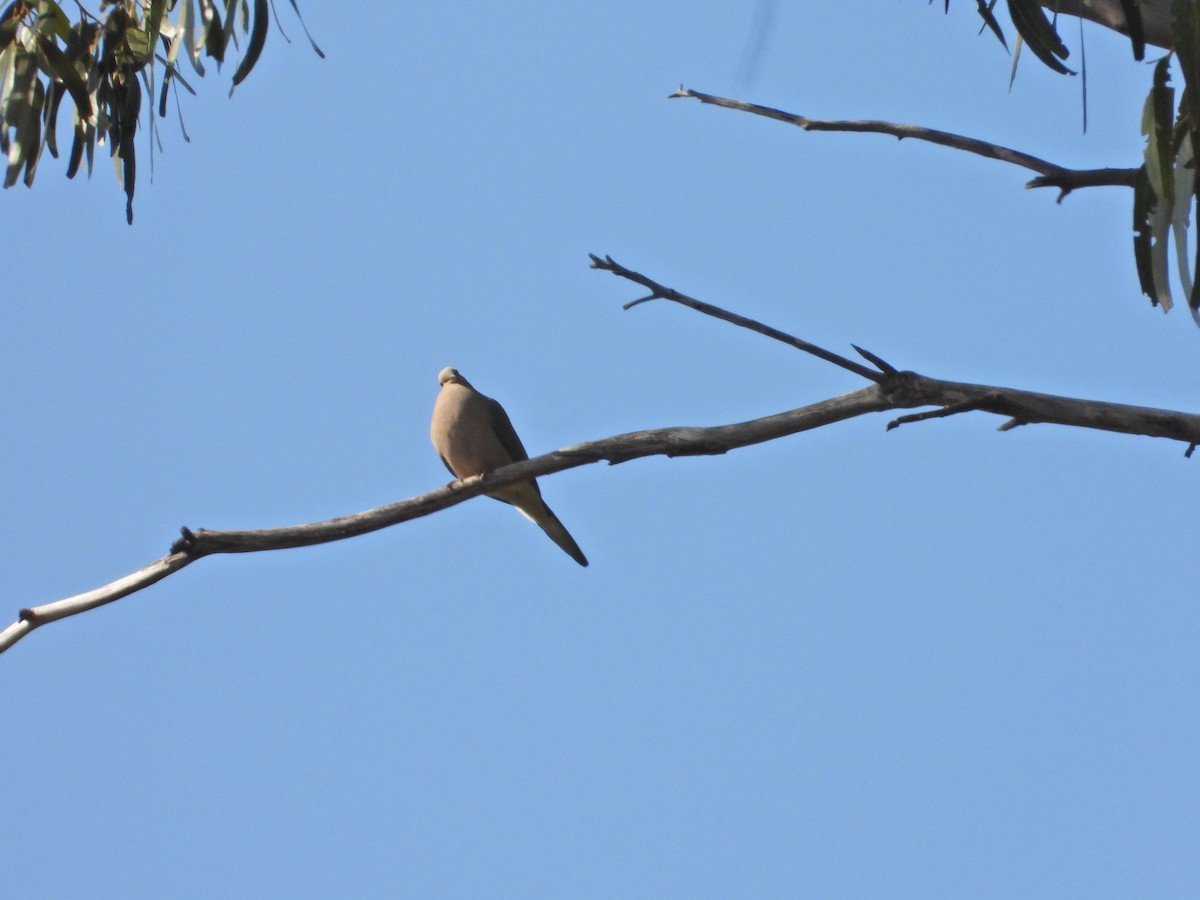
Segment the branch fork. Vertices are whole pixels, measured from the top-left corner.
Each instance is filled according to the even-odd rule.
[[[616,262],[610,257],[590,256],[593,268],[614,274],[651,292],[625,308],[653,300],[667,300],[782,342],[863,378],[870,385],[851,392],[770,416],[732,424],[703,427],[670,427],[633,432],[578,444],[449,484],[410,499],[320,522],[257,530],[218,530],[182,528],[167,555],[107,585],[51,603],[21,609],[15,622],[0,632],[0,654],[39,626],[100,607],[146,588],[205,556],[296,548],[346,539],[424,516],[514,482],[603,461],[613,465],[644,457],[715,455],[871,413],[928,406],[935,409],[892,418],[887,429],[969,412],[983,412],[1006,417],[999,430],[1009,430],[1022,424],[1047,423],[1166,438],[1185,443],[1188,456],[1200,442],[1200,415],[1070,398],[999,387],[946,381],[898,369],[871,351],[851,345],[868,366],[780,330],[681,293]]]

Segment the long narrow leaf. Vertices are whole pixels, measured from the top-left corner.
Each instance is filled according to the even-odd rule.
[[[147,21],[143,23],[143,27],[149,34],[147,60],[152,61],[157,48],[158,39],[161,32],[163,19],[166,13],[166,0],[151,0]]]
[[[1004,34],[992,11],[995,0],[989,3],[984,0],[977,0],[978,12],[983,19],[986,27],[991,30],[994,35],[1000,42],[1007,52],[1009,49]]]
[[[42,135],[42,112],[45,100],[45,89],[41,81],[35,78],[33,85],[32,119],[29,124],[28,134],[29,150],[25,160],[25,173],[23,181],[26,187],[32,187],[38,164],[45,145]]]
[[[1021,54],[1022,47],[1024,46],[1024,40],[1019,31],[1015,38],[1010,69],[1009,90],[1011,91],[1014,83]]]
[[[1144,28],[1138,0],[1120,0],[1121,5],[1131,43],[1133,55],[1136,61],[1143,61],[1145,53],[1145,45]]]
[[[4,181],[5,189],[14,185],[20,176],[21,170],[35,153],[40,140],[40,128],[41,106],[34,110],[35,85],[40,87],[37,77],[37,59],[35,53],[22,49],[16,55],[13,65],[13,86],[8,95],[4,113],[4,125],[14,131],[8,151],[8,165]],[[37,133],[36,143],[34,139],[35,129]]]
[[[0,15],[0,51],[4,51],[12,44],[16,37],[18,27],[20,23],[20,15],[22,4],[17,0],[13,0]]]
[[[1135,263],[1141,290],[1151,301],[1153,305],[1158,305],[1153,279],[1153,265],[1151,257],[1151,219],[1155,198],[1147,173],[1146,167],[1144,164],[1139,170],[1135,180],[1133,210],[1133,242]]]
[[[320,58],[325,59],[325,54],[316,43],[309,32],[297,5],[296,0],[290,0],[292,6],[297,16],[301,23],[303,29],[310,42],[312,48]]]
[[[1054,27],[1046,17],[1037,0],[1008,0],[1009,13],[1015,27],[1035,55],[1048,67],[1061,74],[1075,74],[1058,60],[1068,58],[1069,52]]]
[[[39,35],[37,41],[38,48],[48,67],[58,81],[62,83],[70,94],[83,119],[91,118],[93,111],[90,96],[79,72],[53,40],[43,35]]]
[[[62,97],[66,95],[65,86],[61,83],[56,82],[51,85],[50,93],[43,108],[43,140],[45,148],[57,159],[58,156],[56,125]]]
[[[1142,132],[1147,138],[1145,161],[1151,186],[1157,196],[1167,203],[1174,197],[1173,172],[1173,146],[1174,90],[1170,85],[1170,53],[1157,63],[1154,70],[1153,83],[1144,105],[1142,125]]]
[[[255,0],[253,25],[250,38],[246,52],[233,77],[231,91],[246,78],[258,60],[264,47],[269,23],[269,7],[268,0]]]
[[[1175,247],[1177,276],[1190,305],[1194,294],[1194,286],[1191,270],[1191,261],[1187,252],[1187,235],[1189,220],[1189,213],[1195,185],[1195,170],[1192,160],[1192,142],[1190,134],[1184,133],[1175,160],[1173,176],[1175,189],[1171,219],[1172,239]]]

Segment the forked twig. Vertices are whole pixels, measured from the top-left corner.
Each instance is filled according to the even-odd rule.
[[[184,528],[167,556],[105,586],[51,603],[20,609],[17,621],[0,632],[0,654],[39,626],[97,608],[142,590],[207,555],[280,550],[346,539],[426,515],[521,480],[602,461],[612,464],[654,455],[675,456],[719,454],[874,412],[928,406],[938,409],[893,419],[888,426],[940,418],[972,410],[1006,416],[1005,428],[1028,423],[1050,423],[1174,439],[1188,443],[1188,456],[1200,441],[1200,415],[1061,397],[1006,388],[944,381],[897,369],[874,354],[855,346],[855,351],[879,368],[872,369],[766,325],[684,295],[605,257],[591,256],[593,265],[651,290],[648,299],[666,299],[783,342],[872,381],[871,386],[772,416],[737,423],[707,427],[671,427],[628,433],[567,447],[478,476],[454,482],[418,497],[326,521],[279,528],[233,531]]]
[[[1058,202],[1073,190],[1086,187],[1109,186],[1134,187],[1137,168],[1071,169],[1026,153],[983,140],[927,127],[876,120],[828,120],[814,119],[766,106],[709,94],[681,87],[668,98],[694,98],[705,104],[746,112],[790,124],[808,131],[874,133],[929,142],[1015,165],[1037,172],[1040,176],[1025,183],[1027,188],[1054,187],[1059,189]]]
[[[589,254],[592,268],[610,272],[649,289],[652,294],[624,304],[624,310],[655,299],[670,300],[705,314],[758,333],[808,353],[877,383],[884,380],[884,374],[873,370],[833,352],[757,321],[690,297],[623,266],[608,256],[602,258],[594,254]],[[859,350],[864,356],[877,364],[887,365]]]

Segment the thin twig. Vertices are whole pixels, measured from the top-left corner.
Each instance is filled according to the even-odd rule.
[[[592,268],[610,272],[649,289],[651,294],[625,304],[623,308],[628,309],[645,302],[656,299],[670,300],[705,314],[753,331],[808,353],[877,383],[883,381],[885,376],[854,361],[757,321],[731,312],[688,296],[655,281],[616,262],[609,255],[602,258],[594,254],[589,254]]]
[[[1060,191],[1059,201],[1072,190],[1085,187],[1106,186],[1133,187],[1137,169],[1108,168],[1084,170],[1071,169],[1026,153],[982,140],[926,127],[875,120],[820,120],[786,112],[775,108],[687,89],[681,85],[669,98],[695,98],[703,103],[750,113],[794,125],[808,131],[875,133],[924,141],[1012,164],[1037,172],[1041,176],[1028,182],[1026,188],[1057,187]]]
[[[888,422],[886,430],[890,431],[902,425],[951,416],[966,412],[980,410],[979,401],[972,399],[950,404],[941,408],[920,413],[901,416]]]

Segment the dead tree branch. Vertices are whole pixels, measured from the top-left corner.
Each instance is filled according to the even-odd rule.
[[[634,432],[576,445],[501,468],[489,474],[457,481],[414,498],[322,522],[256,530],[194,530],[184,528],[166,556],[133,573],[104,586],[48,604],[20,610],[17,621],[0,632],[0,654],[39,626],[100,607],[143,589],[203,557],[215,554],[257,552],[302,547],[350,538],[418,518],[530,476],[541,476],[601,461],[616,464],[639,458],[660,455],[670,457],[718,454],[892,407],[875,386],[793,410],[744,422],[713,427],[671,427]]]
[[[450,483],[431,492],[396,503],[316,523],[255,530],[184,529],[168,554],[143,568],[102,587],[47,604],[20,609],[17,621],[0,632],[0,654],[41,625],[97,608],[144,589],[205,556],[287,549],[346,539],[418,518],[528,477],[538,477],[602,461],[615,464],[650,456],[714,455],[876,412],[934,406],[933,410],[892,419],[887,428],[974,411],[1003,416],[1002,431],[1022,424],[1047,423],[1172,439],[1191,447],[1200,443],[1200,415],[1181,412],[1070,398],[1000,387],[945,381],[897,369],[876,355],[856,347],[856,351],[877,368],[871,368],[766,325],[690,297],[623,266],[608,257],[591,256],[593,266],[652,291],[647,299],[666,299],[775,339],[854,373],[872,382],[868,387],[782,413],[738,423],[706,427],[671,427],[633,432],[573,445],[478,476]]]
[[[1075,16],[1090,20],[1127,36],[1129,32],[1121,0],[1042,0],[1042,6],[1052,13]],[[1173,42],[1170,26],[1170,0],[1140,0],[1140,12],[1145,42],[1169,50]]]
[[[1073,190],[1087,187],[1110,186],[1134,187],[1137,168],[1071,169],[1023,152],[971,137],[919,126],[875,120],[825,120],[813,119],[765,106],[703,93],[680,86],[669,98],[695,98],[703,103],[750,113],[794,125],[807,131],[830,131],[886,134],[900,139],[909,138],[933,143],[1022,167],[1037,172],[1039,176],[1026,183],[1027,188],[1054,187],[1059,189],[1058,202]]]

